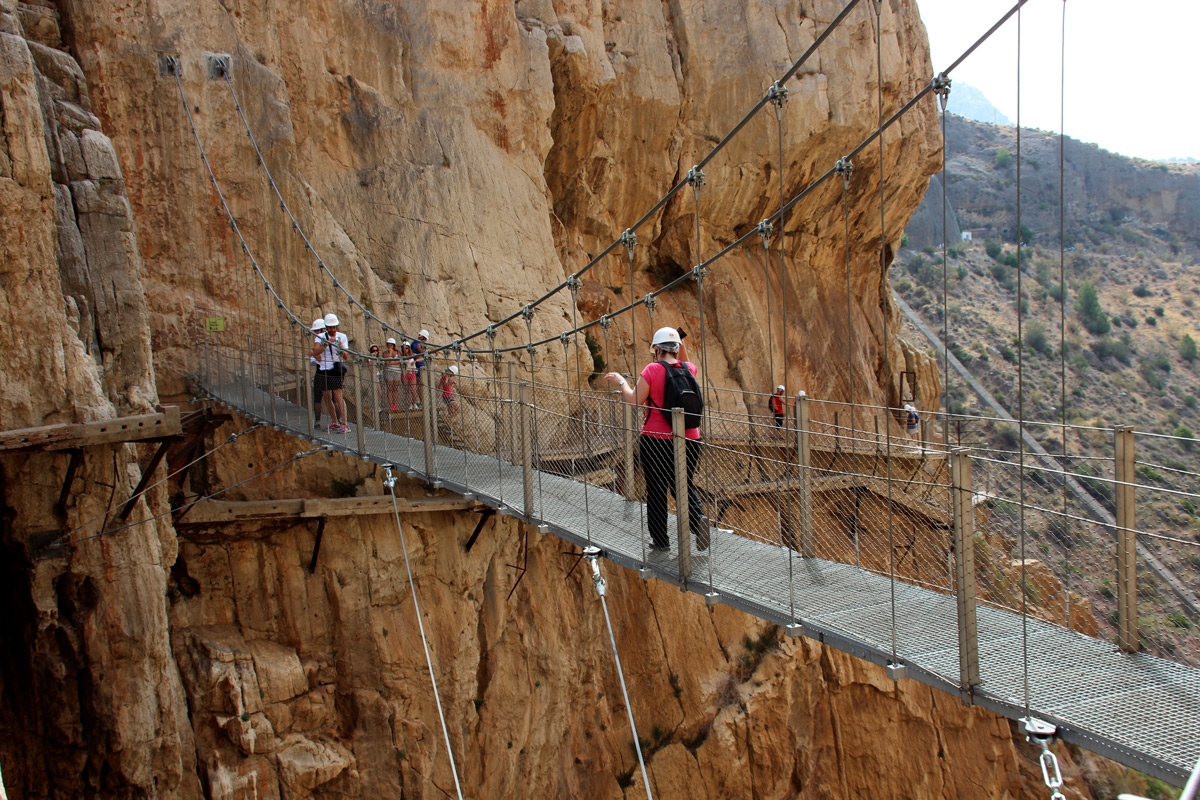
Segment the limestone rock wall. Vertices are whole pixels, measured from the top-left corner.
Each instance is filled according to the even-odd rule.
[[[173,79],[158,75],[158,52],[179,52],[196,129],[261,263],[302,318],[336,310],[361,343],[371,334],[336,295],[277,208],[222,82],[205,79],[205,52],[232,53],[235,86],[281,189],[328,264],[383,317],[444,339],[506,315],[577,268],[675,182],[841,9],[833,0],[777,2],[483,2],[458,8],[423,0],[168,0],[152,4],[91,0],[0,1],[1,227],[5,311],[38,334],[2,351],[0,414],[7,428],[139,412],[186,388],[204,316],[226,316],[233,342],[273,314],[218,211]],[[380,517],[330,523],[314,573],[311,525],[174,529],[161,485],[134,511],[134,525],[99,536],[140,475],[138,447],[89,450],[63,510],[56,509],[66,455],[3,456],[3,587],[11,610],[0,623],[4,660],[0,755],[11,797],[442,797],[451,783],[394,527]],[[1036,786],[1005,722],[915,686],[896,689],[876,670],[808,642],[781,642],[747,617],[611,568],[609,576],[619,644],[659,797],[1025,796]],[[640,793],[625,715],[594,593],[554,539],[523,535],[510,520],[491,521],[471,554],[462,552],[473,516],[434,515],[409,519],[409,545],[463,781],[475,796],[637,797]],[[852,380],[873,398],[888,392],[883,353],[933,382],[899,342],[879,263],[920,197],[937,148],[932,102],[885,135],[886,229],[879,233],[878,152],[862,153],[850,194],[828,185],[792,214],[786,227],[787,277],[765,273],[758,243],[713,266],[706,283],[707,366],[715,383],[757,391],[781,379],[764,365],[785,362],[782,291],[786,282],[788,381],[816,396],[840,397]],[[784,168],[776,165],[773,117],[768,113],[708,168],[697,252],[690,193],[679,195],[644,229],[633,272],[616,256],[590,274],[579,307],[589,319],[659,285],[770,214],[781,172],[789,197],[865,136],[876,122],[873,22],[866,3],[795,80],[784,114]],[[927,47],[912,1],[885,0],[881,19],[885,108],[896,108],[928,78]],[[367,477],[364,466],[322,456],[258,482],[237,497],[324,496],[333,478]],[[210,484],[228,486],[295,453],[295,443],[261,432],[208,462]],[[689,289],[663,296],[656,319],[697,329],[700,307]],[[847,355],[842,222],[843,198],[851,207],[851,315],[857,349]],[[533,335],[556,334],[573,315],[566,296],[537,312]],[[644,352],[628,328],[615,328],[607,359],[631,367]],[[508,327],[497,344],[522,343],[523,327]],[[778,309],[767,328],[767,283]],[[73,542],[46,550],[64,532]]]
[[[200,797],[195,754],[182,684],[170,651],[165,598],[166,571],[175,560],[175,536],[168,521],[141,523],[116,536],[97,537],[110,521],[114,500],[128,498],[140,476],[138,450],[126,445],[85,448],[74,479],[63,493],[68,452],[6,453],[0,460],[0,588],[5,603],[0,626],[0,688],[0,757],[11,797],[150,796]],[[152,410],[158,398],[150,355],[151,330],[143,290],[135,226],[116,153],[93,111],[82,70],[64,47],[56,8],[0,1],[0,301],[8,341],[0,358],[0,419],[5,429],[97,420]],[[165,495],[154,491],[129,517],[136,523],[165,508]]]

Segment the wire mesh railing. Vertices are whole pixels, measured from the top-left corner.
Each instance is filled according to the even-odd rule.
[[[1017,434],[1005,420],[963,417],[924,424],[915,435],[902,432],[902,409],[789,397],[782,420],[768,410],[769,394],[713,390],[691,481],[699,514],[689,513],[693,555],[705,554],[688,576],[703,580],[715,570],[744,571],[723,543],[733,536],[952,595],[956,591],[950,450],[969,452],[974,468],[972,498],[978,602],[1104,639],[1121,639],[1120,578],[1114,565],[1120,526],[1100,513],[1116,514],[1120,486],[1136,483],[1136,583],[1130,587],[1140,647],[1187,664],[1200,663],[1194,595],[1200,564],[1196,517],[1200,474],[1181,466],[1136,462],[1133,476],[1119,476],[1117,459],[1060,452],[1050,460],[1013,445]],[[376,455],[421,468],[429,476],[453,474],[455,486],[485,495],[531,520],[566,519],[585,537],[634,534],[634,553],[650,558],[657,543],[643,507],[648,492],[640,429],[645,410],[630,407],[582,370],[443,352],[429,356],[419,375],[395,366],[395,359],[351,358],[335,390],[326,393],[304,342],[284,342],[282,335],[254,334],[213,340],[206,350],[201,381],[223,399],[280,426],[282,406],[305,409],[299,432],[358,453]],[[1059,426],[1054,438],[1110,441],[1116,434],[1104,429]],[[586,487],[577,498],[545,490],[552,478]],[[668,491],[667,515],[675,520],[680,504]],[[938,429],[951,431],[955,441],[945,444]],[[672,528],[672,548],[678,552],[678,533]]]

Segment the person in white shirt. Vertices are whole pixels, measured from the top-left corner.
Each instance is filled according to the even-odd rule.
[[[315,338],[311,356],[318,361],[318,380],[322,385],[322,395],[325,406],[333,421],[328,430],[333,433],[345,433],[349,431],[346,408],[342,390],[345,367],[343,362],[348,359],[348,339],[345,334],[338,332],[339,320],[336,314],[330,313],[324,317],[326,328],[324,335],[319,335]]]

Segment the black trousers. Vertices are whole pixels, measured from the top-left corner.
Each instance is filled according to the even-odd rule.
[[[675,497],[675,468],[674,443],[672,439],[641,436],[639,450],[647,489],[647,522],[652,544],[655,548],[664,549],[669,548],[667,495],[668,491]],[[694,486],[693,478],[701,457],[701,442],[697,440],[686,440],[686,462],[689,528],[696,539],[698,551],[707,549],[709,541],[709,532],[699,495]]]

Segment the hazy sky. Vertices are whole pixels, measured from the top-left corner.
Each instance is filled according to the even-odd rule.
[[[1121,154],[1151,159],[1200,156],[1200,101],[1195,82],[1200,78],[1200,0],[1148,0],[1137,4],[1124,0],[1030,0],[1021,10],[1021,126],[1056,131],[1060,128],[1061,37],[1064,6],[1066,13],[1066,76],[1065,130],[1067,135]],[[1015,4],[1015,0],[916,0],[930,37],[934,73],[944,69]],[[1007,118],[1017,120],[1017,21],[1015,16],[951,75],[953,79],[977,87]]]

